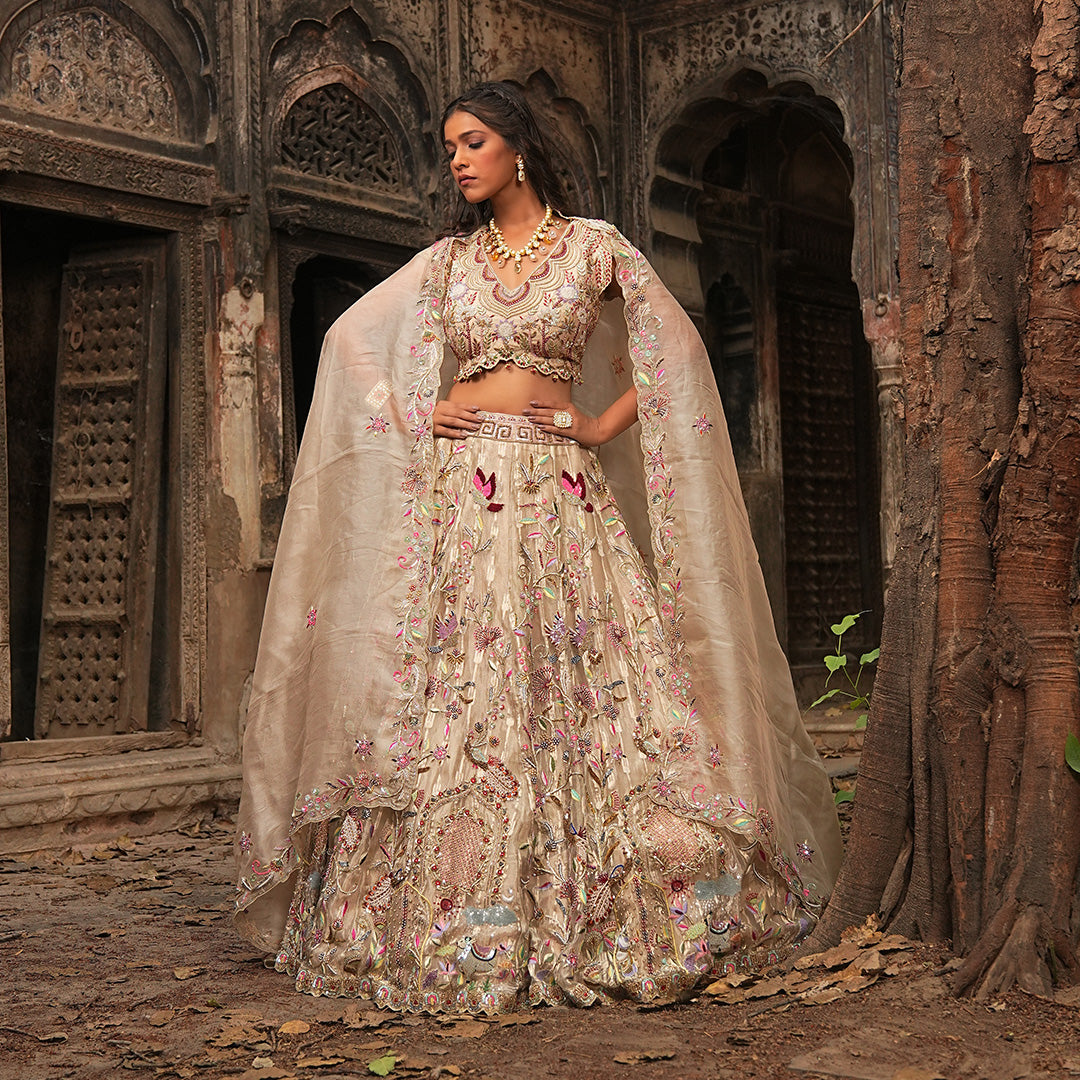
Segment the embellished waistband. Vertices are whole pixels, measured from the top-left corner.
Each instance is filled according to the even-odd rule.
[[[576,442],[570,438],[546,432],[522,416],[518,415],[486,411],[482,414],[481,427],[470,434],[469,438],[477,437],[500,441],[545,444],[568,444]]]

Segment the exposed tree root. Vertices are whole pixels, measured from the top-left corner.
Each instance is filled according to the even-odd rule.
[[[974,995],[977,1001],[999,996],[1016,986],[1030,993],[1043,997],[1052,997],[1054,978],[1050,963],[1059,961],[1067,967],[1075,966],[1071,945],[1056,933],[1045,910],[1039,905],[1020,905],[1014,899],[1000,909],[961,968],[957,970],[952,981],[952,988],[956,994],[965,993],[978,982]],[[1059,954],[1064,947],[1065,955]]]

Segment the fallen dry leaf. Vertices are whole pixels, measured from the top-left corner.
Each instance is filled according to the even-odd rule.
[[[615,1055],[613,1059],[616,1064],[634,1065],[673,1059],[676,1055],[674,1051],[662,1050],[645,1050],[636,1052],[631,1052]]]
[[[310,1023],[297,1019],[288,1021],[281,1025],[278,1029],[279,1034],[304,1034],[311,1030]]]
[[[82,879],[84,884],[90,889],[100,895],[102,895],[112,890],[118,883],[117,879],[111,875],[97,874],[88,875]]]
[[[852,966],[864,974],[879,974],[885,971],[888,964],[882,956],[880,952],[875,949],[857,957],[854,961]]]
[[[805,1004],[812,1005],[819,1005],[829,1003],[838,999],[843,995],[844,991],[835,987],[809,992],[803,995],[801,999]]]
[[[156,1010],[143,1014],[144,1018],[153,1027],[161,1027],[166,1025],[175,1015],[175,1011],[171,1009]]]
[[[909,1066],[901,1069],[893,1074],[892,1080],[947,1080],[944,1076],[936,1071],[930,1071],[919,1067]]]
[[[288,1070],[271,1067],[266,1068],[252,1068],[240,1074],[237,1080],[288,1080],[295,1077],[295,1073]]]
[[[786,977],[776,977],[764,981],[746,989],[744,993],[747,1000],[769,997],[786,990]]]
[[[173,969],[173,973],[175,978],[182,981],[190,979],[204,973],[205,969],[201,967],[191,967],[181,966]]]
[[[521,1026],[540,1023],[540,1017],[531,1012],[527,1013],[516,1013],[504,1014],[498,1018],[498,1026],[502,1027],[515,1026]]]
[[[900,935],[891,935],[883,938],[875,944],[875,948],[881,952],[908,950],[912,950],[916,947],[914,942]]]
[[[847,966],[859,956],[862,947],[857,943],[849,941],[841,944],[818,955],[817,959],[820,966],[830,969],[835,969]]]
[[[299,1058],[295,1063],[296,1068],[304,1069],[339,1065],[349,1059],[341,1056],[329,1057],[323,1057],[313,1056],[311,1057]]]

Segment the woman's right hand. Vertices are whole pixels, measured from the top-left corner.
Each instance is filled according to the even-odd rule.
[[[462,438],[479,429],[481,423],[477,416],[480,412],[478,407],[440,399],[435,406],[433,414],[433,434],[437,437]]]

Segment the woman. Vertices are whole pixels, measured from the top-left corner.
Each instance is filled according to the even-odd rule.
[[[365,996],[394,1009],[498,1012],[541,1002],[591,1003],[612,995],[668,1000],[725,969],[765,966],[788,952],[810,928],[835,875],[840,843],[827,778],[802,728],[785,659],[776,640],[709,362],[694,328],[639,255],[609,224],[564,216],[549,158],[527,102],[512,84],[483,84],[452,103],[443,117],[444,146],[462,201],[459,228],[363,298],[329,331],[275,561],[244,743],[245,786],[239,821],[239,924],[305,992]]]

